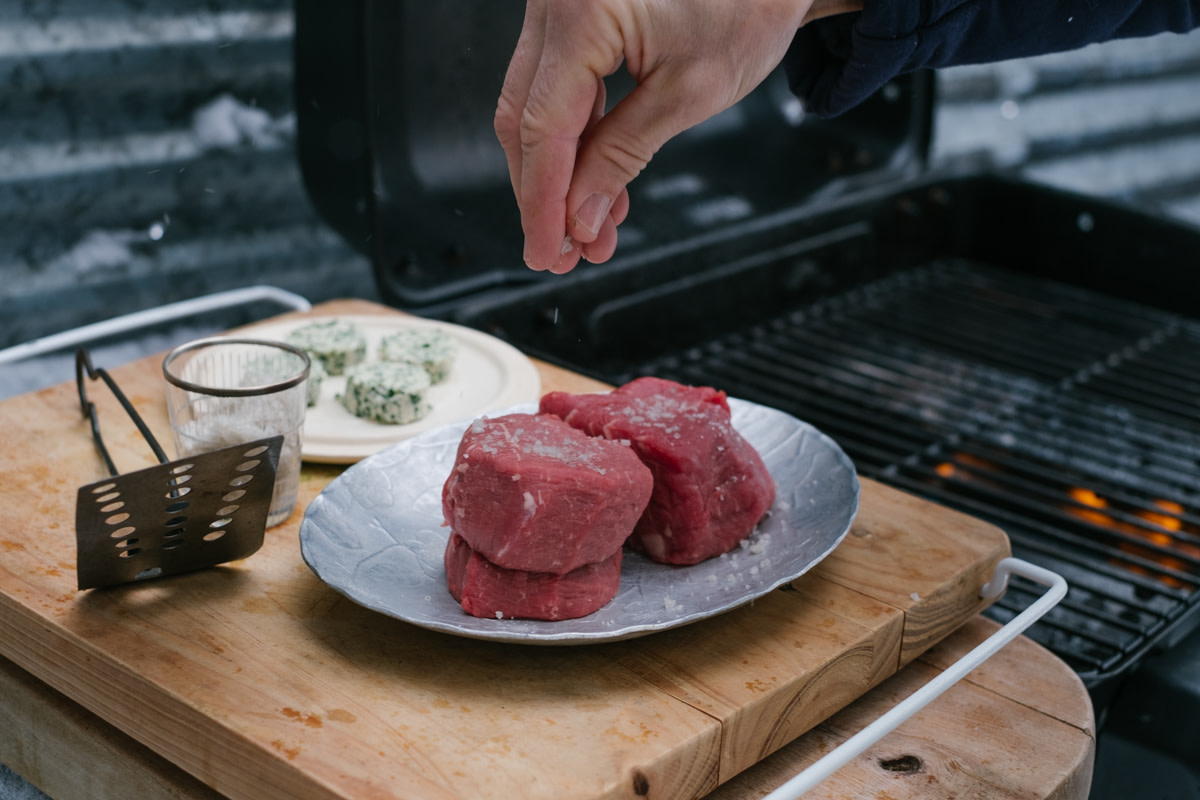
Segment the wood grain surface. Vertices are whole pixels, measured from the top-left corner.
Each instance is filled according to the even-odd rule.
[[[70,383],[0,403],[0,655],[217,792],[231,798],[534,798],[699,797],[766,757],[889,677],[979,612],[978,589],[1009,545],[1003,533],[989,524],[865,480],[862,509],[846,541],[810,574],[754,603],[703,623],[632,641],[581,647],[531,647],[460,639],[416,628],[357,606],[320,582],[300,559],[297,533],[303,509],[342,468],[306,465],[299,509],[287,523],[269,530],[263,549],[243,562],[128,587],[76,593],[73,516],[76,489],[104,475]],[[161,440],[170,441],[157,358],[111,370]],[[96,399],[115,461],[122,472],[153,463],[150,454],[115,402],[100,392]],[[544,390],[591,391],[604,387],[541,363]],[[354,300],[321,306],[312,313],[396,313]]]

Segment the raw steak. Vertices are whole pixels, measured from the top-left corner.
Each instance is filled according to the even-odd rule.
[[[461,536],[452,533],[444,557],[449,590],[467,613],[475,617],[518,618],[549,620],[572,619],[588,615],[601,608],[615,596],[619,586],[622,551],[620,546],[603,561],[586,565],[562,575],[548,573],[505,569],[492,563],[473,550]]]
[[[627,445],[590,437],[550,415],[514,414],[491,419],[478,419],[466,430],[460,442],[454,466],[442,490],[444,521],[476,551],[493,563],[507,569],[564,574],[582,566],[607,559],[625,542],[650,498],[653,482],[650,472]]]
[[[725,394],[710,387],[693,387],[647,376],[631,382],[607,394],[550,393],[542,398],[540,411],[560,416],[569,424],[593,436],[628,441],[654,475],[654,490],[649,504],[628,544],[656,561],[673,564],[693,564],[731,549],[749,534],[774,501],[775,484],[760,456],[734,428]]]

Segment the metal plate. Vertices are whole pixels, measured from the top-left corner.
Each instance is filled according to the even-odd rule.
[[[442,558],[450,530],[442,525],[441,490],[469,420],[439,428],[400,443],[347,469],[310,504],[299,532],[303,558],[323,581],[363,606],[422,627],[473,638],[535,644],[576,644],[626,639],[695,622],[738,607],[804,574],[833,550],[846,535],[859,506],[860,485],[853,464],[836,443],[815,428],[781,411],[731,398],[734,426],[761,454],[777,484],[777,500],[768,515],[742,545],[729,553],[689,567],[662,566],[629,551],[624,556],[619,594],[602,609],[583,618],[553,622],[478,618],[467,615],[448,592]],[[536,412],[536,405],[525,403],[495,413]]]

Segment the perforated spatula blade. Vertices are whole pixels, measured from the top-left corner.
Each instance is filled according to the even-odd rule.
[[[79,489],[76,508],[77,569],[79,590],[116,585],[190,571],[248,557],[262,546],[282,437],[277,436],[96,481]]]
[[[277,435],[169,462],[157,441],[107,372],[93,367],[85,349],[77,352],[77,385],[84,414],[90,419],[94,440],[112,476],[79,488],[76,507],[77,575],[79,590],[112,586],[186,572],[248,557],[262,546],[283,440]],[[103,379],[130,415],[161,463],[120,476],[102,441],[95,406],[87,398],[84,375],[92,379]]]

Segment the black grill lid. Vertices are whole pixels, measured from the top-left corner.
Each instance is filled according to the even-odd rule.
[[[401,307],[432,314],[455,300],[504,286],[548,279],[524,267],[519,219],[503,155],[492,131],[495,102],[522,22],[523,4],[514,2],[357,0],[337,3],[299,0],[296,4],[296,100],[300,160],[308,191],[319,211],[351,244],[372,259],[384,300]],[[669,142],[630,189],[635,212],[623,226],[615,264],[644,252],[727,227],[914,174],[923,167],[930,137],[933,81],[929,74],[904,77],[849,114],[830,122],[805,117],[780,72],[735,108]],[[609,93],[615,99],[629,88],[615,75]]]

